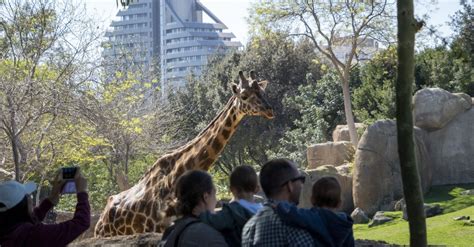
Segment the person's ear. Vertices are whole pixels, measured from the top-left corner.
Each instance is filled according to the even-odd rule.
[[[237,197],[239,191],[233,187],[230,187],[230,190],[233,196],[236,197]]]
[[[293,184],[290,182],[289,182],[285,184],[285,187],[289,190],[287,191],[291,194],[292,193],[294,188],[293,189]]]
[[[209,194],[206,192],[205,191],[201,197],[202,203],[204,203],[204,205],[207,205],[208,197],[209,199]]]

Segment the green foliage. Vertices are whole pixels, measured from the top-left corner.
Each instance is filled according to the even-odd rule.
[[[299,86],[297,94],[292,96],[287,96],[284,101],[284,106],[288,109],[299,113],[300,117],[294,120],[294,128],[287,130],[284,135],[279,141],[280,145],[276,151],[272,150],[267,151],[270,157],[287,157],[297,162],[302,167],[306,167],[307,163],[306,154],[307,147],[312,144],[325,142],[331,139],[331,135],[336,125],[342,123],[344,118],[343,111],[343,98],[335,95],[341,95],[342,90],[338,83],[338,78],[333,70],[316,81],[311,74],[307,75],[307,84]]]
[[[417,57],[415,70],[416,76],[416,81],[418,88],[427,87],[439,87],[452,92],[463,92],[468,94],[474,96],[474,33],[474,28],[472,28],[472,21],[474,17],[474,12],[469,4],[464,4],[462,10],[458,11],[452,19],[452,26],[458,31],[449,47],[438,47],[431,49],[427,49],[421,52]]]
[[[230,201],[231,200],[233,196],[229,188],[230,184],[229,178],[229,174],[226,173],[221,170],[218,166],[214,166],[210,172],[212,175],[214,183],[216,187],[217,193],[217,198],[220,200],[226,201]]]
[[[396,51],[396,47],[390,47],[387,49],[377,54],[368,62],[361,67],[360,70],[353,70],[352,78],[354,77],[361,81],[360,86],[354,89],[353,97],[354,113],[359,122],[363,122],[367,124],[371,124],[377,120],[382,119],[395,119],[395,93],[394,89],[396,77],[397,62]]]

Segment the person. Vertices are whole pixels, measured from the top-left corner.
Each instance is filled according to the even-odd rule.
[[[293,162],[287,159],[274,159],[264,164],[259,175],[261,186],[268,200],[264,205],[245,225],[242,234],[242,246],[313,246],[314,242],[311,235],[307,230],[284,224],[271,205],[277,202],[290,202],[298,205],[300,195],[305,178],[298,170]]]
[[[245,224],[258,210],[262,208],[262,203],[255,203],[254,196],[259,190],[257,174],[251,166],[237,166],[232,172],[230,176],[230,189],[234,199],[228,204],[224,204],[221,211],[214,214],[209,211],[202,213],[199,217],[201,221],[211,226],[215,229],[222,233],[229,246],[241,246],[241,240],[242,230]]]
[[[300,227],[309,231],[313,235],[313,240],[323,246],[354,246],[354,239],[352,227],[353,223],[351,217],[344,213],[336,211],[341,207],[341,188],[339,183],[335,177],[324,177],[313,183],[311,201],[314,207],[310,209],[297,208],[296,205],[283,202],[278,203],[276,206],[277,213],[285,223],[296,227]]]
[[[207,172],[199,170],[190,170],[181,175],[176,182],[175,195],[177,199],[177,213],[182,217],[176,221],[172,226],[165,231],[159,246],[228,246],[222,234],[210,226],[202,222],[198,218],[199,215],[207,210],[213,213],[217,202],[215,185],[213,185],[212,178]]]
[[[4,247],[13,246],[65,246],[70,243],[90,227],[90,208],[87,191],[87,181],[81,173],[78,167],[74,179],[77,192],[77,204],[73,219],[57,224],[44,224],[40,222],[45,218],[47,212],[55,206],[59,201],[62,189],[66,182],[62,178],[62,173],[58,172],[53,182],[52,191],[48,198],[44,199],[39,206],[33,209],[33,203],[31,195],[36,189],[35,183],[31,182],[23,184],[16,181],[9,181],[0,184],[0,246]]]

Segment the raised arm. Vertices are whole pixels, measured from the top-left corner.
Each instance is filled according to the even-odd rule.
[[[48,211],[52,209],[54,206],[58,204],[60,198],[61,192],[62,187],[64,186],[65,182],[62,178],[62,172],[60,168],[56,173],[53,181],[51,181],[52,187],[52,189],[50,195],[45,199],[41,202],[39,206],[35,208],[33,212],[35,216],[39,221],[43,221]]]
[[[276,207],[276,211],[277,213],[284,223],[293,226],[306,229],[313,234],[326,234],[327,230],[320,216],[317,211],[311,209],[307,209],[297,208],[296,205],[285,202],[279,202]]]
[[[31,228],[27,237],[27,243],[33,244],[36,243],[51,243],[58,246],[64,246],[68,244],[89,228],[90,224],[90,208],[88,198],[88,194],[85,192],[79,192],[77,195],[78,202],[76,206],[76,210],[73,219],[57,224],[52,224],[48,225],[44,224],[38,224]]]

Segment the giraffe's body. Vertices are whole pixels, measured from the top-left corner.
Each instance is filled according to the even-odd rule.
[[[262,115],[268,118],[273,118],[273,111],[262,94],[267,81],[257,83],[252,72],[250,84],[240,72],[240,85],[233,85],[234,94],[224,108],[216,117],[197,137],[173,152],[165,155],[157,160],[150,170],[146,173],[138,183],[131,188],[116,195],[110,197],[104,210],[95,228],[95,236],[104,236],[127,235],[146,232],[162,232],[169,224],[174,211],[172,206],[174,198],[173,188],[177,178],[187,170],[195,169],[208,170],[216,160],[235,131],[242,118],[246,115]]]

